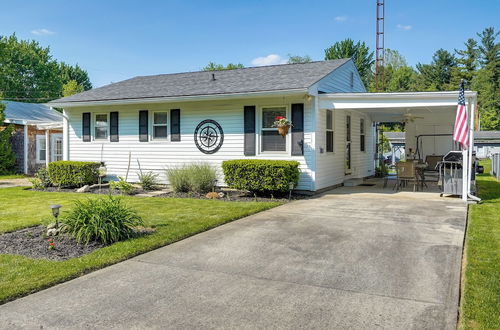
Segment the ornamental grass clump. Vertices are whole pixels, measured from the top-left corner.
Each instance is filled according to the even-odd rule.
[[[195,164],[184,165],[180,167],[168,169],[166,170],[167,177],[172,188],[176,192],[190,192],[204,194],[212,190],[214,186],[215,180],[217,177],[217,173],[215,168],[209,164],[205,163],[193,163]]]
[[[65,218],[64,223],[65,228],[70,235],[74,236],[78,242],[87,244],[92,241],[101,242],[105,244],[109,244],[135,236],[135,228],[144,225],[141,217],[132,209],[126,206],[121,198],[110,196],[101,198],[84,200],[75,202],[75,206]]]

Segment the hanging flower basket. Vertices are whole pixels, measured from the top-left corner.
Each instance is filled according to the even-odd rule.
[[[278,132],[282,137],[286,137],[286,136],[288,133],[290,127],[293,126],[291,122],[285,117],[281,116],[277,116],[272,126],[278,128]]]
[[[278,133],[283,137],[284,137],[288,134],[289,128],[291,126],[282,126],[278,127]]]

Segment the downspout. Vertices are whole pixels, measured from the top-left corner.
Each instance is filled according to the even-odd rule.
[[[28,126],[26,122],[24,125],[23,139],[24,155],[24,174],[28,174],[28,145],[29,141],[28,136]]]
[[[63,109],[63,160],[69,160],[69,126],[68,115],[65,109]]]
[[[473,102],[471,97],[468,102],[470,109],[470,116],[469,139],[469,143],[470,145],[468,151],[468,168],[467,193],[467,197],[477,202],[481,202],[481,199],[471,194],[471,190],[472,168],[472,159],[474,144],[474,134],[475,112],[475,99]]]
[[[317,156],[318,158],[316,147],[317,122],[317,117],[319,113],[319,96],[317,92],[314,96],[314,102],[311,127],[312,127],[311,142],[311,151],[313,155],[313,160],[312,158],[313,166],[313,170],[311,174],[312,175],[311,186],[311,191],[316,191],[316,182],[317,160]]]
[[[45,136],[46,150],[45,155],[46,153],[46,159],[45,164],[46,162],[46,167],[47,169],[50,161],[50,144],[49,137],[50,139],[49,129],[46,129],[45,132]]]

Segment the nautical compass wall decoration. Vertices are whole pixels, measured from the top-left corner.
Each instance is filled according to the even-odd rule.
[[[194,137],[195,143],[198,149],[202,152],[206,154],[211,154],[215,153],[219,150],[223,143],[224,138],[224,134],[222,128],[219,123],[211,119],[207,119],[199,123],[196,128],[194,132]]]

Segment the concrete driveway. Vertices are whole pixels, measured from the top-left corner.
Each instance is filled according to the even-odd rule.
[[[355,194],[341,189],[314,199],[298,201],[231,223],[32,295],[0,306],[0,328],[14,329],[88,328],[116,329],[129,328],[232,328],[407,329],[455,329],[459,288],[459,275],[466,214],[466,206],[457,199],[438,199],[435,195],[401,194],[388,195],[372,194]]]

